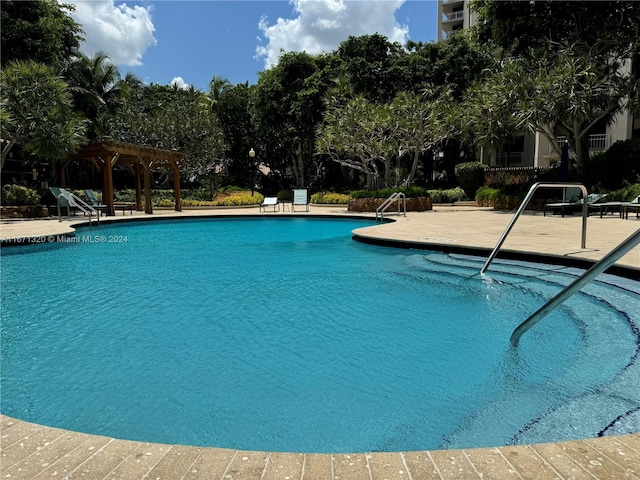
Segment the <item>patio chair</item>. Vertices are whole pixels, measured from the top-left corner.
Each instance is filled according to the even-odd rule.
[[[259,209],[261,211],[265,211],[266,213],[266,208],[269,207],[273,206],[273,210],[275,213],[276,209],[280,210],[277,197],[265,197],[262,203],[260,204]]]
[[[296,211],[296,205],[305,207],[305,211],[309,212],[309,205],[307,189],[294,189],[293,194],[292,211]]]
[[[574,211],[578,211],[582,209],[584,200],[583,198],[579,198],[574,201],[553,203],[549,204],[545,204],[543,208],[543,216],[547,216],[546,215],[547,210],[554,211],[560,211],[562,217],[564,217],[566,213],[571,213]],[[606,197],[609,194],[597,194],[589,194],[587,198],[587,203],[590,207],[593,204]]]

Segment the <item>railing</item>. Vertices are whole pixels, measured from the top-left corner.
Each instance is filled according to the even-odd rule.
[[[459,20],[463,20],[464,18],[464,11],[455,11],[448,14],[445,14],[444,22],[449,22]]]
[[[576,187],[581,189],[583,195],[582,222],[582,226],[581,249],[586,248],[586,230],[588,214],[588,201],[587,203],[588,192],[586,188],[583,184],[574,182],[562,183],[557,182],[545,183],[538,182],[532,186],[522,203],[504,232],[485,263],[480,272],[482,275],[486,271],[490,264],[493,260],[517,220],[526,207],[529,202],[538,188],[567,188]]]
[[[549,314],[553,310],[567,299],[577,292],[585,285],[590,282],[598,275],[603,272],[610,266],[640,243],[640,228],[582,275],[575,280],[558,294],[516,328],[511,335],[510,341],[513,347],[517,347],[520,339],[523,334]]]
[[[521,165],[523,161],[524,156],[523,152],[505,152],[501,153],[496,153],[496,163],[503,164],[506,166],[515,165]]]
[[[91,206],[75,195],[70,192],[65,193],[63,192],[56,198],[57,202],[58,214],[60,223],[62,220],[60,198],[64,198],[67,203],[68,214],[70,212],[70,208],[73,207],[77,208],[84,213],[89,215],[89,221],[90,227],[92,224],[92,215],[96,214],[98,225],[100,221],[99,216],[99,212]]]
[[[595,134],[589,136],[589,151],[591,152],[604,151],[608,149],[610,145],[610,135],[606,134]],[[560,146],[561,146],[568,142],[566,136],[560,136],[555,138]],[[551,144],[549,147],[549,154],[559,154]],[[571,153],[574,153],[573,150],[569,149]]]
[[[406,216],[406,197],[404,193],[400,192],[395,192],[380,205],[376,210],[376,221],[378,221],[378,217],[382,222],[383,218],[383,214],[387,209],[393,202],[397,202],[397,212],[399,216],[401,212],[401,205],[400,201],[402,200],[403,215]]]

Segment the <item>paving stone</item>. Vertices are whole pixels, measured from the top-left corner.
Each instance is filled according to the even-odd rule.
[[[304,454],[288,453],[271,453],[268,458],[268,462],[263,475],[262,480],[299,480],[302,475],[304,460]]]
[[[206,449],[202,449],[184,477],[184,480],[217,479],[221,479],[228,468],[235,455],[239,454],[235,450],[223,449],[217,449],[210,448]]]
[[[334,480],[370,480],[370,471],[366,454],[331,454],[332,462],[333,476]]]

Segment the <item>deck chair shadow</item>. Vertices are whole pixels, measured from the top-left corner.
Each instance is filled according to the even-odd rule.
[[[546,216],[547,211],[556,212],[559,210],[562,217],[564,217],[566,213],[571,213],[575,211],[579,211],[583,208],[584,198],[580,198],[573,201],[567,202],[562,202],[547,204],[543,205],[543,216]],[[591,205],[606,197],[609,194],[589,194],[587,198],[587,204]]]
[[[280,210],[277,197],[265,197],[263,201],[259,206],[259,210],[263,212],[266,212],[266,208],[269,207],[273,206],[273,211],[275,212],[277,207],[278,212]]]
[[[293,194],[292,211],[295,212],[296,210],[296,205],[300,208],[304,206],[305,211],[309,212],[309,205],[308,194],[307,189],[294,189]]]

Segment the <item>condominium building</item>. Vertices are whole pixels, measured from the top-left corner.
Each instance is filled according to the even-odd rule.
[[[494,151],[483,150],[480,154],[482,162],[492,166],[525,166],[546,167],[555,159],[559,158],[559,154],[545,137],[539,134],[532,135],[524,133],[508,145],[504,145]],[[640,117],[634,117],[629,111],[619,113],[611,125],[602,124],[596,127],[596,131],[590,137],[590,152],[607,150],[616,141],[634,138],[640,138]],[[437,31],[438,41],[443,41],[460,31],[469,28],[477,23],[476,14],[469,11],[470,0],[438,0],[438,26]],[[638,58],[633,61],[629,61],[625,67],[637,73],[638,65]],[[561,144],[567,140],[559,136],[557,140]]]

